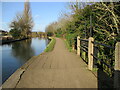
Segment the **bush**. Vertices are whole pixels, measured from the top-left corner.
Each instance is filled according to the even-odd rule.
[[[17,30],[13,29],[12,30],[11,28],[10,33],[14,38],[20,38],[21,34],[21,32]]]
[[[74,34],[66,34],[66,39],[68,43],[70,46],[71,48],[73,44],[74,45],[75,45],[75,41],[76,43],[75,38],[77,38],[77,36],[74,32]]]

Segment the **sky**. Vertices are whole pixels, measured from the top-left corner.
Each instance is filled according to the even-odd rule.
[[[32,31],[40,31],[44,32],[45,31],[45,27],[51,23],[55,21],[57,21],[61,14],[61,12],[66,12],[70,10],[68,9],[66,9],[66,8],[68,4],[67,2],[30,2],[30,5],[33,19],[34,23],[34,26]],[[24,9],[24,2],[2,2],[2,27],[0,23],[0,29],[2,29],[6,31],[9,31],[10,30],[9,25],[11,21],[15,18],[17,12],[18,13],[22,13]],[[1,7],[1,2],[0,5]]]
[[[45,31],[45,27],[51,23],[55,21],[57,21],[60,16],[61,12],[70,12],[70,9],[68,9],[68,2],[65,1],[70,1],[68,0],[63,0],[64,2],[61,2],[62,0],[56,0],[58,2],[52,2],[55,1],[55,0],[30,0],[30,4],[32,13],[32,15],[34,22],[34,26],[32,31],[40,31],[44,32]],[[26,0],[0,0],[0,29],[2,29],[6,31],[9,31],[10,30],[9,25],[11,21],[15,18],[17,12],[18,13],[22,13],[24,9],[24,1]],[[85,2],[86,1],[91,1],[89,0],[78,0],[79,1]],[[99,3],[99,0],[91,0],[94,1],[98,1]],[[76,0],[72,0],[72,1],[76,1]],[[17,2],[12,2],[15,1]],[[45,1],[46,1],[46,2],[42,2]],[[47,1],[52,1],[50,2]]]

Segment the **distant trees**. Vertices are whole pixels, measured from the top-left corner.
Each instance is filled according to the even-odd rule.
[[[66,31],[66,27],[70,20],[71,21],[72,21],[72,17],[69,15],[65,14],[61,16],[57,22],[54,22],[52,23],[47,26],[45,31],[48,35],[49,36],[53,36],[57,35],[59,37],[64,36],[64,34]],[[59,34],[58,35],[58,33],[59,33]]]
[[[30,36],[35,37],[46,37],[46,33],[44,32],[33,32],[31,33],[32,35]]]
[[[52,23],[46,27],[45,32],[46,32],[48,36],[52,36],[56,34],[55,33],[57,28],[57,22],[54,22]]]
[[[15,38],[27,38],[30,34],[33,26],[33,22],[31,14],[29,2],[27,0],[24,5],[24,12],[21,14],[17,14],[15,18],[11,23],[10,26],[11,30],[10,31],[11,35]]]

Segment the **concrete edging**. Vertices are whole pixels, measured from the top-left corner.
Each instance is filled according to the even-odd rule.
[[[40,56],[44,54],[46,52],[43,52],[37,56],[34,56],[32,57],[24,64],[13,73],[2,85],[1,87],[4,88],[16,88],[16,87],[20,80],[23,74],[27,69],[34,61],[36,59]]]

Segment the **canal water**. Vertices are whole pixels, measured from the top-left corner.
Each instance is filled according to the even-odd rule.
[[[12,43],[8,44],[0,45],[0,54],[2,54],[2,83],[6,81],[4,80],[6,80],[19,68],[25,63],[33,56],[36,56],[43,52],[46,47],[48,43],[48,40],[44,38],[31,38],[33,39],[29,39],[25,40]]]

